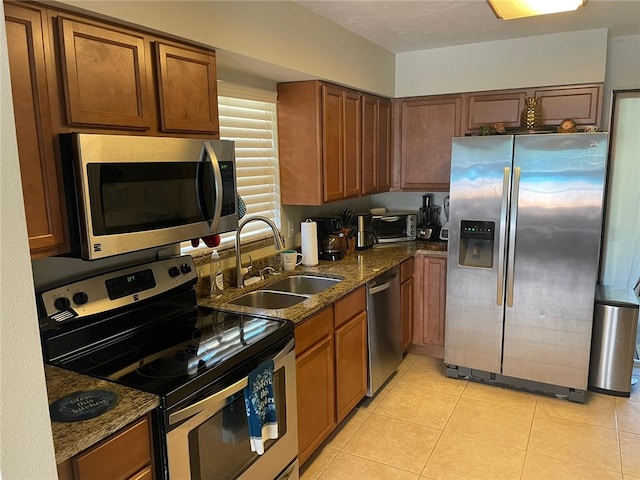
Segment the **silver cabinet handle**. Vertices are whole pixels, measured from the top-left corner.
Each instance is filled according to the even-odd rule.
[[[514,176],[513,189],[511,201],[511,206],[509,234],[508,261],[507,274],[507,289],[506,302],[508,307],[513,307],[514,283],[515,246],[516,238],[516,233],[518,209],[519,189],[520,184],[521,168],[516,166],[514,169]]]
[[[510,168],[505,166],[503,176],[503,181],[502,200],[500,216],[499,231],[498,265],[497,293],[496,302],[499,307],[503,304],[504,295],[505,261],[505,247],[507,216],[510,180]]]

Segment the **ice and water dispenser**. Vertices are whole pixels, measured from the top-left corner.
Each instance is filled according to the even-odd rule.
[[[459,265],[468,267],[489,268],[493,267],[494,236],[495,234],[495,222],[462,220],[460,227]]]

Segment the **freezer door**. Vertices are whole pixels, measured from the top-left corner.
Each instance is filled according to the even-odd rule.
[[[450,195],[450,225],[448,246],[445,341],[445,363],[492,372],[500,374],[504,300],[504,267],[506,222],[514,136],[453,138]],[[492,223],[495,229],[493,242],[479,240],[464,251],[461,245],[461,225],[463,221]]]
[[[598,267],[608,138],[606,133],[590,134],[571,134],[528,135],[515,137],[514,168],[507,277],[503,357],[503,375],[578,389],[586,389],[587,385],[595,287]]]

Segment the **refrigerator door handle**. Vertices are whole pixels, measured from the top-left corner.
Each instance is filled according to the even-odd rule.
[[[510,175],[510,168],[505,166],[503,176],[502,201],[501,206],[499,230],[498,264],[497,290],[496,303],[499,307],[503,304],[504,296],[505,260],[505,242],[506,236],[507,214],[509,193]]]
[[[513,307],[514,283],[515,247],[518,207],[519,191],[521,171],[521,167],[514,167],[514,177],[511,202],[509,236],[507,268],[507,289],[506,302],[508,307]]]

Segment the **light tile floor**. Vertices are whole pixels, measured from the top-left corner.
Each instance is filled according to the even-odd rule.
[[[640,384],[633,387],[631,399],[588,392],[585,404],[503,388],[447,378],[442,360],[408,354],[396,374],[374,398],[365,401],[351,413],[301,470],[301,480],[454,480],[459,479],[584,480],[640,480]]]

